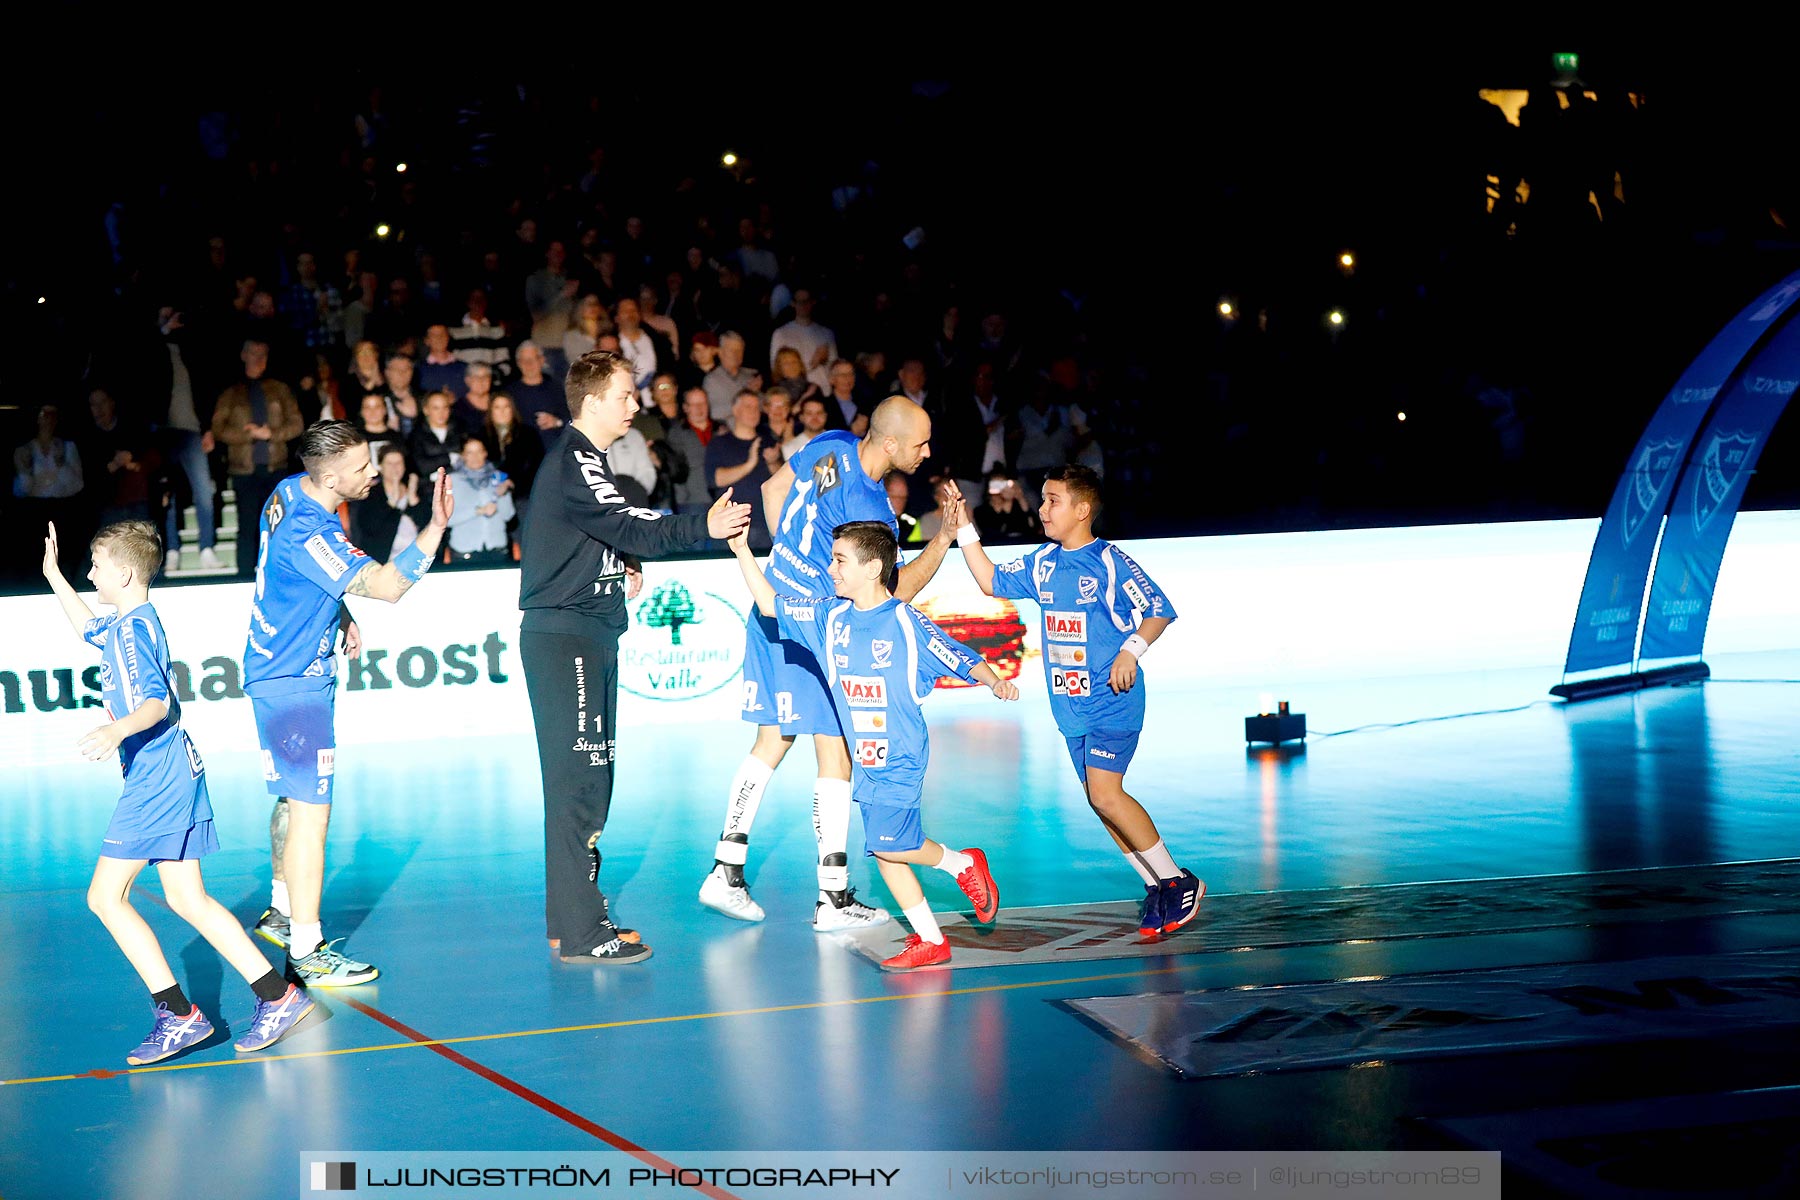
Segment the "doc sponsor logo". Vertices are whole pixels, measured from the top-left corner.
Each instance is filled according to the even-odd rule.
[[[1044,615],[1046,637],[1048,641],[1071,643],[1085,643],[1087,639],[1087,614],[1080,612],[1046,611]]]
[[[853,733],[886,733],[888,729],[888,718],[885,711],[872,711],[858,710],[851,713]]]
[[[1081,667],[1087,665],[1088,657],[1085,646],[1075,645],[1049,644],[1045,647],[1045,655],[1052,666],[1068,666]]]
[[[855,750],[856,754],[855,760],[858,765],[867,770],[880,769],[886,765],[888,750],[888,740],[884,738],[859,738],[856,742]]]
[[[697,698],[715,692],[740,677],[746,628],[744,612],[722,596],[688,587],[679,576],[657,586],[629,605],[630,626],[620,639],[618,665],[620,687],[634,695],[654,700],[677,701]],[[752,710],[753,696],[746,695],[745,709]]]
[[[850,708],[886,708],[886,681],[880,677],[846,675],[840,678],[840,683],[845,693]]]
[[[1053,669],[1051,673],[1051,693],[1072,698],[1084,698],[1090,695],[1090,677],[1088,672],[1084,670]]]

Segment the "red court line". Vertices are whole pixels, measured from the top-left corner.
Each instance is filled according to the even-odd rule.
[[[426,1048],[580,1130],[662,1172],[674,1172],[680,1169],[676,1165],[539,1093],[447,1046],[430,1044]],[[433,1039],[369,1005],[346,995],[332,997],[417,1043],[432,1043]],[[707,1183],[686,1185],[715,1200],[740,1200],[735,1195]],[[166,909],[168,905],[163,897],[134,883],[133,888]]]
[[[662,1172],[674,1172],[680,1169],[676,1165],[506,1076],[465,1056],[453,1048],[439,1044],[428,1044],[426,1048],[580,1130]],[[430,1043],[434,1040],[375,1008],[350,996],[334,996],[353,1009],[381,1023],[410,1040],[421,1043]],[[735,1195],[708,1184],[686,1184],[714,1200],[739,1200]]]

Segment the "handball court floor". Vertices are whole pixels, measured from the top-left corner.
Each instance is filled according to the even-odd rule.
[[[803,744],[775,778],[757,826],[749,875],[769,920],[742,926],[697,905],[730,774],[750,739],[742,725],[626,728],[602,877],[621,920],[642,929],[656,957],[631,969],[564,966],[547,952],[542,928],[540,795],[530,738],[414,741],[342,749],[325,897],[326,933],[384,970],[374,985],[319,994],[321,1008],[269,1053],[237,1057],[224,1036],[163,1065],[125,1068],[151,1014],[137,980],[82,900],[117,774],[87,763],[34,771],[0,784],[0,1197],[291,1195],[302,1150],[613,1150],[1390,1149],[1451,1147],[1435,1118],[1800,1085],[1800,1001],[1772,1030],[1715,1029],[1704,1012],[1663,1040],[1514,1049],[1499,1032],[1486,1052],[1187,1078],[1071,1012],[1067,1000],[1555,964],[1716,955],[1800,943],[1800,917],[1777,903],[1744,913],[1682,914],[1679,905],[1525,930],[1471,916],[1447,936],[1408,936],[1409,909],[1398,903],[1385,935],[1289,936],[1282,916],[1223,940],[1208,927],[1267,893],[1294,899],[1301,917],[1339,888],[1540,877],[1800,858],[1800,686],[1800,651],[1714,659],[1715,682],[1565,705],[1547,700],[1541,670],[1323,685],[1290,696],[1314,731],[1304,749],[1246,749],[1241,691],[1157,692],[1127,786],[1150,806],[1177,858],[1209,882],[1199,919],[1147,955],[888,975],[841,941],[811,932],[810,752]],[[935,700],[925,827],[940,840],[988,848],[1002,895],[1000,928],[1023,909],[1135,899],[1142,890],[1086,808],[1040,698],[1006,706],[966,693]],[[267,902],[266,804],[254,754],[203,746],[223,850],[205,861],[209,889],[248,924]],[[235,1035],[249,1016],[249,990],[166,908],[148,870],[136,896],[191,997]],[[943,875],[927,873],[934,908],[960,908],[961,896]],[[863,893],[887,900],[866,860],[852,857]]]

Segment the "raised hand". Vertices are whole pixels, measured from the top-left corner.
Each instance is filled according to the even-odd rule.
[[[714,503],[708,513],[707,526],[709,537],[729,541],[742,535],[746,540],[751,516],[751,506],[745,503],[731,503],[732,489],[727,488]]]
[[[58,557],[58,542],[54,522],[47,525],[48,533],[44,540],[44,556],[42,566],[43,573],[47,579],[54,581],[62,578]]]
[[[454,501],[449,477],[446,469],[440,467],[434,474],[433,500],[431,524],[441,531],[447,528],[454,509]]]

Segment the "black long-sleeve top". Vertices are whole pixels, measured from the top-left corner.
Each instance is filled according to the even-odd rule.
[[[627,628],[624,570],[630,560],[660,557],[697,547],[707,536],[705,513],[671,516],[629,505],[622,496],[605,455],[572,423],[547,453],[536,478],[522,536],[521,592],[522,630],[591,636],[599,625],[618,632]]]

